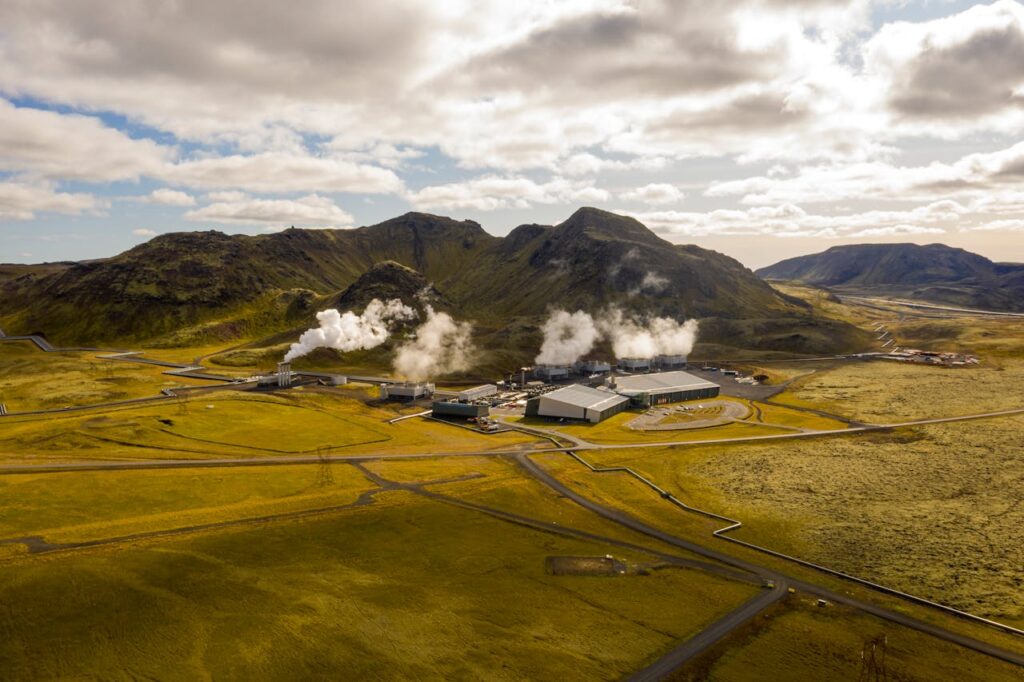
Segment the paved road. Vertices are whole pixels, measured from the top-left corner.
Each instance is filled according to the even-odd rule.
[[[876,304],[878,303],[945,312],[950,312],[963,314],[1017,318],[1024,318],[1024,313],[963,308],[897,299],[888,299],[846,295],[837,295],[842,302],[850,301],[854,303],[864,302]]]
[[[762,612],[785,597],[787,593],[787,585],[778,583],[773,589],[764,591],[735,610],[727,614],[647,667],[635,673],[628,678],[631,682],[650,682],[662,680],[686,663],[701,654]]]
[[[583,507],[620,525],[668,544],[745,571],[756,574],[767,580],[773,580],[777,585],[787,583],[796,589],[836,603],[841,603],[892,622],[939,638],[1020,666],[1024,666],[1024,655],[946,629],[862,600],[810,583],[797,579],[779,572],[672,535],[659,529],[649,526],[617,509],[605,506],[581,495],[560,482],[531,459],[526,452],[515,456],[523,468],[536,479],[556,492]]]
[[[937,418],[882,425],[876,425],[834,430],[694,441],[672,441],[647,443],[595,444],[557,431],[511,424],[516,430],[569,443],[567,446],[530,449],[530,453],[542,453],[603,450],[621,450],[653,448],[688,447],[836,436],[924,425],[984,419],[1024,414],[1024,407],[1008,410],[955,417]],[[0,465],[0,475],[24,473],[84,471],[100,471],[263,466],[321,463],[325,459],[312,454],[306,455],[273,456],[254,458],[228,458],[205,460],[187,459],[71,462],[36,464],[16,464]],[[464,452],[442,452],[399,454],[386,452],[326,456],[329,462],[362,461],[385,459],[455,457],[489,457],[515,454],[515,450],[505,449]]]

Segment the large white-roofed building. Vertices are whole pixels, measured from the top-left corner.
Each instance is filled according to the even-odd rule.
[[[683,371],[664,372],[616,377],[615,389],[619,394],[629,397],[635,405],[649,406],[667,403],[718,397],[720,388],[717,384]]]
[[[627,409],[631,403],[629,398],[610,391],[574,384],[531,399],[527,403],[525,415],[583,420],[596,423]]]

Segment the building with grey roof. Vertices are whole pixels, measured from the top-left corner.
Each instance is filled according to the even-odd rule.
[[[691,400],[712,398],[718,396],[720,387],[716,384],[684,371],[663,372],[616,377],[615,391],[630,398],[634,405],[647,406]]]
[[[526,416],[536,416],[584,420],[594,424],[627,409],[631,403],[629,398],[607,390],[591,388],[583,385],[573,384],[531,399],[527,403]]]

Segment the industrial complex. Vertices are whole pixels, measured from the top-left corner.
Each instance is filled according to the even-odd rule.
[[[631,400],[608,389],[596,388],[574,384],[556,390],[531,399],[527,401],[526,416],[537,416],[583,420],[595,423],[602,421],[629,408]]]

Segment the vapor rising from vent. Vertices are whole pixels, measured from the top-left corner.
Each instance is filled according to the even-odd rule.
[[[601,336],[592,317],[581,310],[571,314],[563,310],[554,310],[543,326],[544,340],[535,363],[561,365],[570,364],[589,352]]]
[[[429,304],[426,308],[427,320],[415,330],[415,336],[397,349],[393,364],[395,373],[398,377],[411,381],[422,381],[438,374],[467,370],[470,366],[473,349],[471,336],[472,326],[467,322],[456,322],[448,313],[436,312]]]
[[[641,358],[649,358],[659,355],[687,355],[691,352],[697,336],[698,324],[696,320],[688,320],[681,322],[665,317],[654,317],[642,320],[627,316],[621,309],[613,308],[604,313],[598,324],[605,337],[611,341],[616,358],[634,357]]]
[[[628,316],[619,308],[605,310],[597,319],[582,310],[571,314],[563,310],[553,310],[542,328],[544,338],[540,352],[534,361],[538,364],[568,365],[578,360],[590,352],[599,339],[608,339],[612,344],[614,353],[618,358],[631,357],[649,358],[659,355],[689,355],[697,337],[698,325],[696,320],[677,321],[666,317],[656,317],[639,319]]]
[[[349,310],[342,314],[337,309],[329,309],[317,313],[319,327],[309,329],[301,335],[298,342],[292,344],[284,359],[288,362],[305,355],[317,348],[324,347],[331,348],[344,352],[377,347],[385,342],[390,336],[389,324],[395,321],[414,319],[417,312],[398,299],[392,299],[386,302],[374,298],[366,307],[360,316]]]

